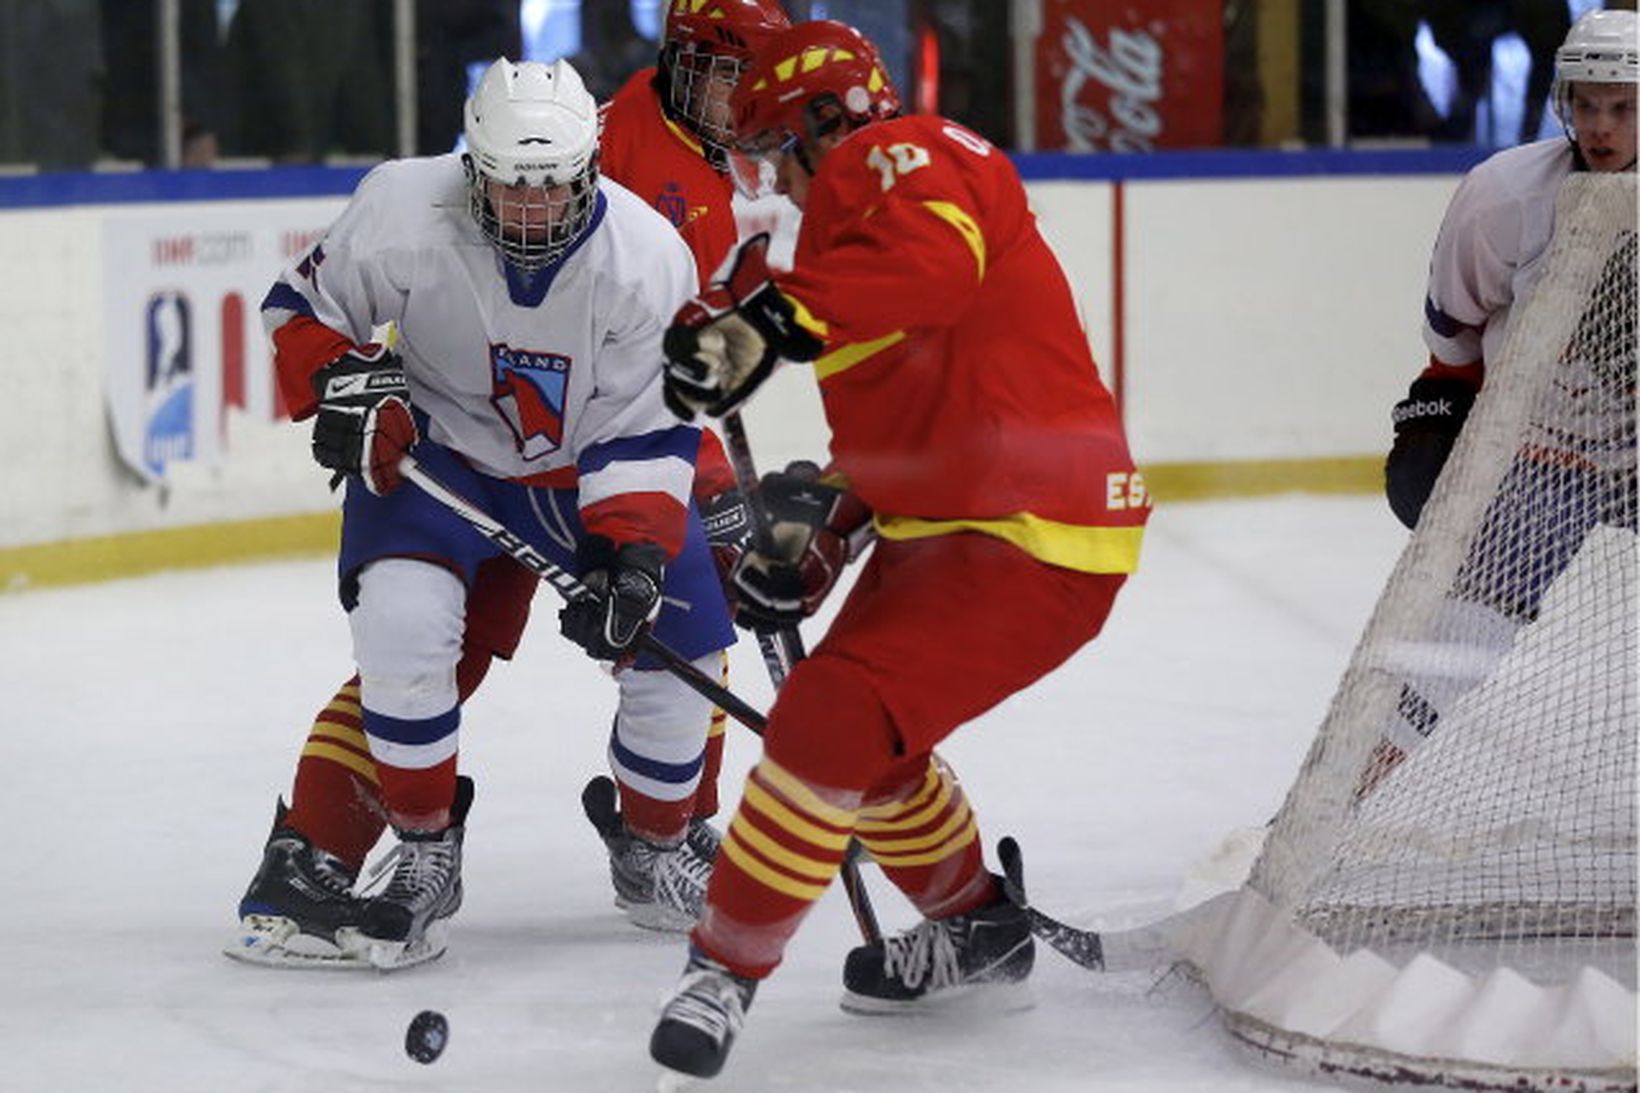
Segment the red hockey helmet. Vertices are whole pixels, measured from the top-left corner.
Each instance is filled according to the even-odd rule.
[[[789,20],[776,0],[667,0],[659,62],[663,103],[668,115],[691,131],[719,156],[733,138],[733,120],[727,97],[765,40],[790,27]]]
[[[854,28],[834,21],[818,20],[799,24],[771,38],[760,47],[755,62],[739,83],[732,100],[738,144],[751,154],[764,153],[793,137],[805,142],[845,126],[848,130],[900,114],[901,102],[875,46]]]

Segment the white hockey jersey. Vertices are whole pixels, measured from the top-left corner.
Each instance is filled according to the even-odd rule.
[[[413,405],[429,416],[429,439],[459,451],[475,468],[494,476],[557,486],[579,484],[582,515],[607,503],[641,524],[646,507],[655,520],[680,527],[690,494],[698,430],[681,424],[662,402],[661,336],[678,308],[695,290],[697,280],[691,252],[668,222],[627,190],[603,178],[592,223],[570,252],[536,275],[521,275],[505,266],[472,219],[459,154],[385,162],[366,175],[342,214],[319,242],[284,271],[262,305],[269,334],[298,317],[310,318],[362,345],[384,324],[394,324]],[[313,368],[324,362],[281,362],[278,367]]]
[[[1423,330],[1424,340],[1436,362],[1460,366],[1496,362],[1512,318],[1519,314],[1519,306],[1539,277],[1554,233],[1556,204],[1561,186],[1574,170],[1573,148],[1562,136],[1501,151],[1474,168],[1463,180],[1448,206],[1432,256]],[[1531,426],[1530,443],[1538,449],[1603,469],[1631,468],[1635,454],[1633,366],[1613,368],[1610,361],[1596,359],[1601,347],[1574,343],[1557,365],[1559,372]]]
[[[1446,210],[1431,260],[1423,336],[1432,355],[1443,364],[1462,365],[1496,357],[1514,303],[1522,298],[1535,279],[1553,233],[1556,195],[1574,165],[1570,142],[1562,136],[1503,150],[1468,172]]]

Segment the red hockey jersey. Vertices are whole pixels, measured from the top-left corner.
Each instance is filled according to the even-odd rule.
[[[640,69],[603,107],[599,165],[603,174],[635,193],[672,222],[693,254],[702,288],[737,242],[732,182],[710,165],[698,140],[665,116],[653,83],[655,68]],[[735,485],[734,475],[716,433],[703,428],[693,495],[704,500]]]
[[[709,163],[698,140],[664,115],[653,83],[655,68],[639,70],[603,107],[603,131],[600,147],[601,171],[638,195],[673,223],[695,256],[703,287],[737,241],[737,231],[732,207],[733,183]]]
[[[922,114],[866,126],[829,152],[810,184],[792,272],[776,279],[827,348],[814,365],[832,435],[833,464],[876,513],[879,533],[888,538],[913,538],[966,530],[1003,537],[1042,561],[1085,572],[1120,573],[1134,570],[1150,503],[1112,400],[1100,380],[1064,274],[1037,228],[1018,174],[1006,156],[982,138],[946,119]]]

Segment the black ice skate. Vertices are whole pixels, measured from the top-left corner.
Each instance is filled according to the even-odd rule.
[[[661,1015],[650,1040],[650,1054],[655,1061],[670,1070],[693,1077],[710,1078],[721,1072],[734,1039],[740,1030],[757,987],[757,980],[737,976],[692,949],[682,978],[662,1006]]]
[[[994,903],[966,914],[925,921],[907,932],[853,949],[845,959],[843,1010],[865,1014],[895,1013],[939,1008],[971,1002],[1000,1010],[1017,1010],[1031,1004],[1024,984],[1034,964],[1034,945],[1028,914],[1004,895]]]
[[[686,839],[693,854],[709,865],[714,863],[722,840],[722,834],[707,820],[700,817],[693,817],[689,822]]]
[[[398,846],[372,870],[378,875],[391,865],[394,869],[385,889],[367,901],[357,928],[338,930],[338,944],[379,969],[390,970],[412,966],[441,956],[447,945],[447,921],[460,908],[462,900],[461,861],[465,819],[474,795],[472,779],[458,775],[450,826],[439,832],[398,832]]]
[[[249,963],[295,967],[342,967],[363,965],[336,943],[337,930],[358,926],[365,902],[352,893],[356,873],[338,858],[314,846],[304,834],[283,825],[288,809],[280,799],[261,863],[239,905],[240,931],[224,949],[227,956]]]
[[[693,824],[680,845],[662,846],[637,837],[624,825],[616,806],[617,788],[610,778],[597,775],[583,790],[583,808],[608,849],[615,903],[635,925],[648,929],[686,933],[694,924],[703,909],[717,839],[715,831],[701,820],[699,829]],[[712,856],[704,856],[703,848],[709,843]]]

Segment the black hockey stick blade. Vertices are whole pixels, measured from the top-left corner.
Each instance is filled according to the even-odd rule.
[[[1006,835],[998,843],[997,852],[1003,871],[1004,892],[1010,900],[1025,911],[1030,921],[1032,932],[1075,963],[1095,971],[1105,970],[1102,940],[1098,933],[1078,930],[1055,921],[1029,905],[1024,885],[1022,853],[1016,839]]]
[[[1017,841],[1010,836],[999,840],[997,851],[1003,870],[1004,890],[1009,899],[1026,911],[1034,934],[1072,962],[1095,972],[1122,972],[1143,970],[1171,963],[1174,957],[1168,939],[1177,916],[1151,925],[1126,930],[1102,932],[1081,929],[1059,921],[1029,905],[1024,888],[1022,855]]]

